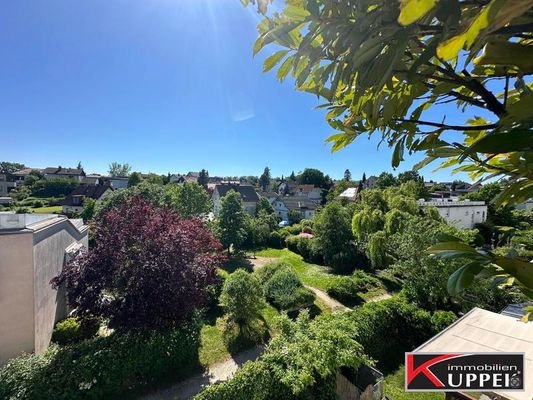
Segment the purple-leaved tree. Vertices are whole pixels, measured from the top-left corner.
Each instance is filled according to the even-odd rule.
[[[62,273],[51,282],[54,287],[65,285],[69,303],[80,317],[96,316],[108,319],[110,327],[123,331],[135,329],[165,329],[174,326],[188,317],[205,302],[207,287],[217,281],[216,267],[223,261],[220,244],[198,219],[184,219],[171,209],[155,207],[137,195],[131,200],[105,213],[95,224],[95,246],[67,264]]]

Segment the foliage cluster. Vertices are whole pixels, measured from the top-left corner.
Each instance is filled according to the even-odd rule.
[[[197,368],[198,353],[199,325],[196,321],[174,329],[161,333],[153,331],[133,332],[122,334],[115,333],[110,336],[91,339],[65,347],[52,346],[45,354],[23,356],[9,361],[0,371],[0,399],[40,400],[53,399],[63,400],[121,398],[131,392],[163,384],[168,380],[187,376]]]

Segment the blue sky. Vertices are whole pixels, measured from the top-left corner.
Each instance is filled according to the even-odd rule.
[[[162,173],[194,171],[205,167],[213,175],[259,175],[267,165],[276,176],[314,166],[339,179],[348,167],[356,180],[366,171],[367,176],[391,169],[389,148],[376,149],[377,141],[362,138],[345,150],[332,154],[323,140],[333,132],[326,123],[323,110],[313,110],[320,103],[314,96],[295,91],[290,79],[280,85],[273,73],[262,74],[262,62],[268,51],[253,59],[251,51],[259,18],[252,8],[244,9],[237,0],[61,0],[18,0],[3,3],[0,21],[0,160],[18,161],[34,167],[75,166],[80,160],[86,171],[105,173],[109,162],[129,162],[135,171]],[[450,180],[450,170],[431,174],[432,167],[423,170],[426,179]],[[398,171],[409,169],[421,156],[407,158]],[[462,121],[464,116],[449,116],[447,122]],[[459,113],[453,107],[448,113]]]

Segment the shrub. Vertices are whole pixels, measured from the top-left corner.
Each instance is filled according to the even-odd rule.
[[[265,290],[268,301],[278,308],[284,310],[297,309],[312,304],[314,300],[314,294],[304,287],[296,274],[287,266],[277,268],[265,285]]]
[[[254,272],[258,278],[261,283],[266,284],[277,271],[282,269],[286,269],[286,268],[290,269],[290,265],[284,261],[280,260],[276,260],[267,264],[261,268]]]
[[[195,400],[260,400],[335,399],[335,379],[337,370],[342,366],[355,368],[367,361],[363,354],[364,349],[355,341],[352,334],[354,327],[352,322],[341,315],[331,315],[317,318],[311,322],[307,312],[302,312],[294,322],[284,316],[279,321],[279,334],[274,337],[263,355],[258,361],[248,362],[229,381],[209,387],[198,395]]]
[[[321,264],[323,261],[323,257],[322,250],[317,240],[312,238],[301,237],[295,236],[289,236],[286,240],[286,242],[288,249],[300,255],[307,261],[314,263]]]
[[[345,305],[350,306],[354,306],[364,301],[358,294],[358,286],[354,279],[347,277],[340,277],[338,281],[332,286],[327,290],[328,295],[336,299]]]
[[[97,333],[101,323],[96,319],[86,319],[81,321],[75,317],[69,317],[57,323],[52,335],[52,341],[61,345],[70,344],[94,337]]]
[[[20,357],[12,360],[0,370],[0,398],[43,400],[51,399],[60,400],[97,399],[108,398],[125,398],[127,393],[143,388],[155,386],[170,380],[186,377],[197,368],[200,324],[195,321],[176,329],[161,333],[151,331],[122,334],[115,333],[107,337],[99,337],[64,347],[52,346],[45,354]]]
[[[34,200],[32,206],[35,208],[40,208],[45,206],[45,203],[43,201],[39,200]]]
[[[378,302],[368,303],[354,310],[351,315],[356,325],[356,339],[363,347],[367,355],[376,360],[383,373],[396,369],[399,364],[403,363],[405,352],[413,350],[441,330],[445,324],[452,321],[451,313],[440,313],[434,317],[427,311],[418,308],[414,305],[406,302],[404,298],[395,298]]]
[[[83,318],[93,316],[108,320],[109,327],[123,331],[137,328],[162,329],[173,327],[190,316],[194,311],[205,304],[208,286],[216,282],[217,276],[216,269],[224,259],[219,252],[221,246],[211,233],[204,228],[200,220],[195,219],[187,220],[168,208],[157,208],[137,195],[130,203],[121,203],[118,208],[112,209],[95,222],[94,247],[66,265],[60,276],[53,280],[55,287],[65,283],[69,304],[77,310],[77,315]]]
[[[268,240],[268,246],[273,248],[280,249],[285,247],[285,242],[281,235],[278,231],[274,231],[270,233]]]
[[[254,320],[259,318],[261,310],[265,307],[263,289],[260,282],[254,274],[249,273],[242,269],[239,269],[234,272],[225,280],[220,298],[220,303],[227,313],[229,318],[239,324],[247,324]]]
[[[454,313],[450,311],[445,311],[439,310],[435,312],[431,317],[431,321],[433,328],[434,332],[439,332],[443,330],[454,322],[457,318]]]

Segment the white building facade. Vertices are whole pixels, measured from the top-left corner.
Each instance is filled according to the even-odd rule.
[[[435,207],[438,211],[439,215],[450,224],[458,228],[467,229],[472,229],[476,224],[485,222],[487,218],[487,205],[482,201],[438,201],[429,201],[419,200],[418,205],[425,207]]]
[[[48,348],[55,323],[67,315],[67,309],[64,289],[55,290],[50,284],[50,280],[60,274],[66,261],[82,248],[88,246],[88,229],[81,220],[71,220],[63,216],[39,214],[0,213],[0,366],[11,358],[27,353],[42,353]]]

